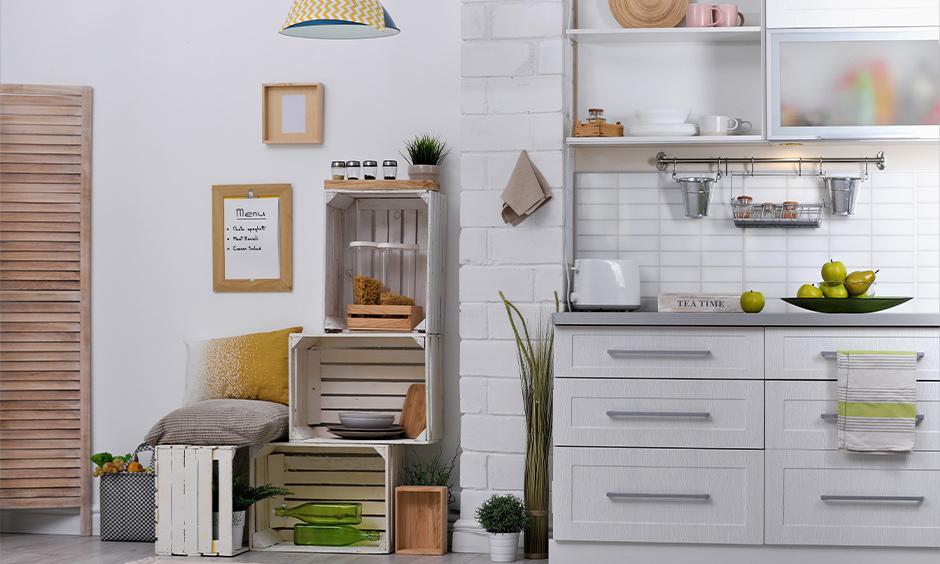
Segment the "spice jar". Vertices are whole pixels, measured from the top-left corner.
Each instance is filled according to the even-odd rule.
[[[741,195],[736,198],[737,207],[735,209],[735,217],[740,218],[751,218],[752,214],[752,197],[745,195]]]
[[[397,171],[397,161],[393,160],[383,160],[383,176],[385,180],[392,180],[396,179]]]
[[[589,118],[585,121],[589,124],[598,123],[605,123],[606,121],[603,114],[604,110],[599,108],[588,109],[589,115]]]
[[[783,212],[782,217],[785,219],[797,219],[799,215],[798,206],[798,202],[794,201],[783,201]]]
[[[378,305],[382,287],[381,282],[375,278],[374,269],[374,261],[377,251],[377,243],[370,241],[353,241],[348,244],[352,253],[353,273],[353,291],[354,305]]]
[[[346,169],[346,179],[349,180],[359,179],[360,169],[360,161],[348,161],[345,163]]]
[[[382,294],[381,305],[415,305],[414,301],[416,282],[416,265],[418,245],[397,243],[380,243],[378,247],[381,255],[381,281],[388,289],[388,294]]]
[[[762,203],[762,218],[767,219],[773,219],[775,216],[775,209],[776,207],[774,203],[768,202]]]
[[[366,180],[375,180],[377,173],[377,161],[371,160],[363,161],[363,178]]]
[[[331,161],[331,170],[332,180],[343,180],[345,177],[345,161]]]

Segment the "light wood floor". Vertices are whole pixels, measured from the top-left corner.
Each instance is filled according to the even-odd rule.
[[[101,542],[98,537],[84,537],[69,535],[48,535],[2,534],[0,538],[0,563],[5,564],[123,564],[154,556],[154,547],[153,543]],[[443,556],[365,555],[280,553],[250,551],[234,557],[161,557],[176,562],[209,563],[213,562],[276,564],[487,564],[491,561],[488,554],[449,553]],[[522,561],[521,555],[517,558]]]

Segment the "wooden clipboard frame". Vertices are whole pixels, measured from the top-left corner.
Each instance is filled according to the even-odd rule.
[[[262,84],[262,142],[266,144],[323,144],[323,83],[278,83],[278,84]],[[282,95],[304,95],[304,118],[305,126],[303,132],[287,133],[282,131]]]
[[[291,184],[255,184],[251,185],[213,185],[212,190],[213,273],[213,290],[217,292],[276,292],[292,290],[292,221]],[[280,277],[276,279],[225,279],[225,264],[223,203],[225,198],[251,197],[277,197],[279,201],[279,255]]]

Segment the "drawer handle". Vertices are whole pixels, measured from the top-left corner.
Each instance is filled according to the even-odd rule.
[[[663,412],[619,411],[607,411],[606,414],[610,417],[679,417],[702,418],[710,417],[710,412]]]
[[[820,351],[821,356],[828,358],[837,358],[837,351]],[[917,352],[917,358],[919,359],[925,356],[925,352]]]
[[[832,413],[823,413],[819,416],[825,420],[835,420],[838,418],[838,414]],[[915,417],[915,424],[918,423],[924,419],[924,414],[917,414]]]
[[[607,354],[611,356],[615,356],[632,355],[636,356],[640,355],[649,356],[710,356],[710,350],[626,350],[608,349]]]
[[[607,492],[607,497],[613,499],[622,498],[645,499],[670,499],[693,500],[707,500],[710,498],[710,494],[679,494],[657,493],[629,493]]]
[[[921,503],[925,501],[925,496],[874,496],[852,495],[821,495],[820,498],[823,501],[874,501],[897,502],[908,502]]]

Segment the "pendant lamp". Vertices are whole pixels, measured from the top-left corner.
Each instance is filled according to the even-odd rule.
[[[287,20],[278,33],[285,35],[306,38],[331,39],[355,39],[393,36],[400,31],[380,2],[376,0],[295,0],[289,13]]]

